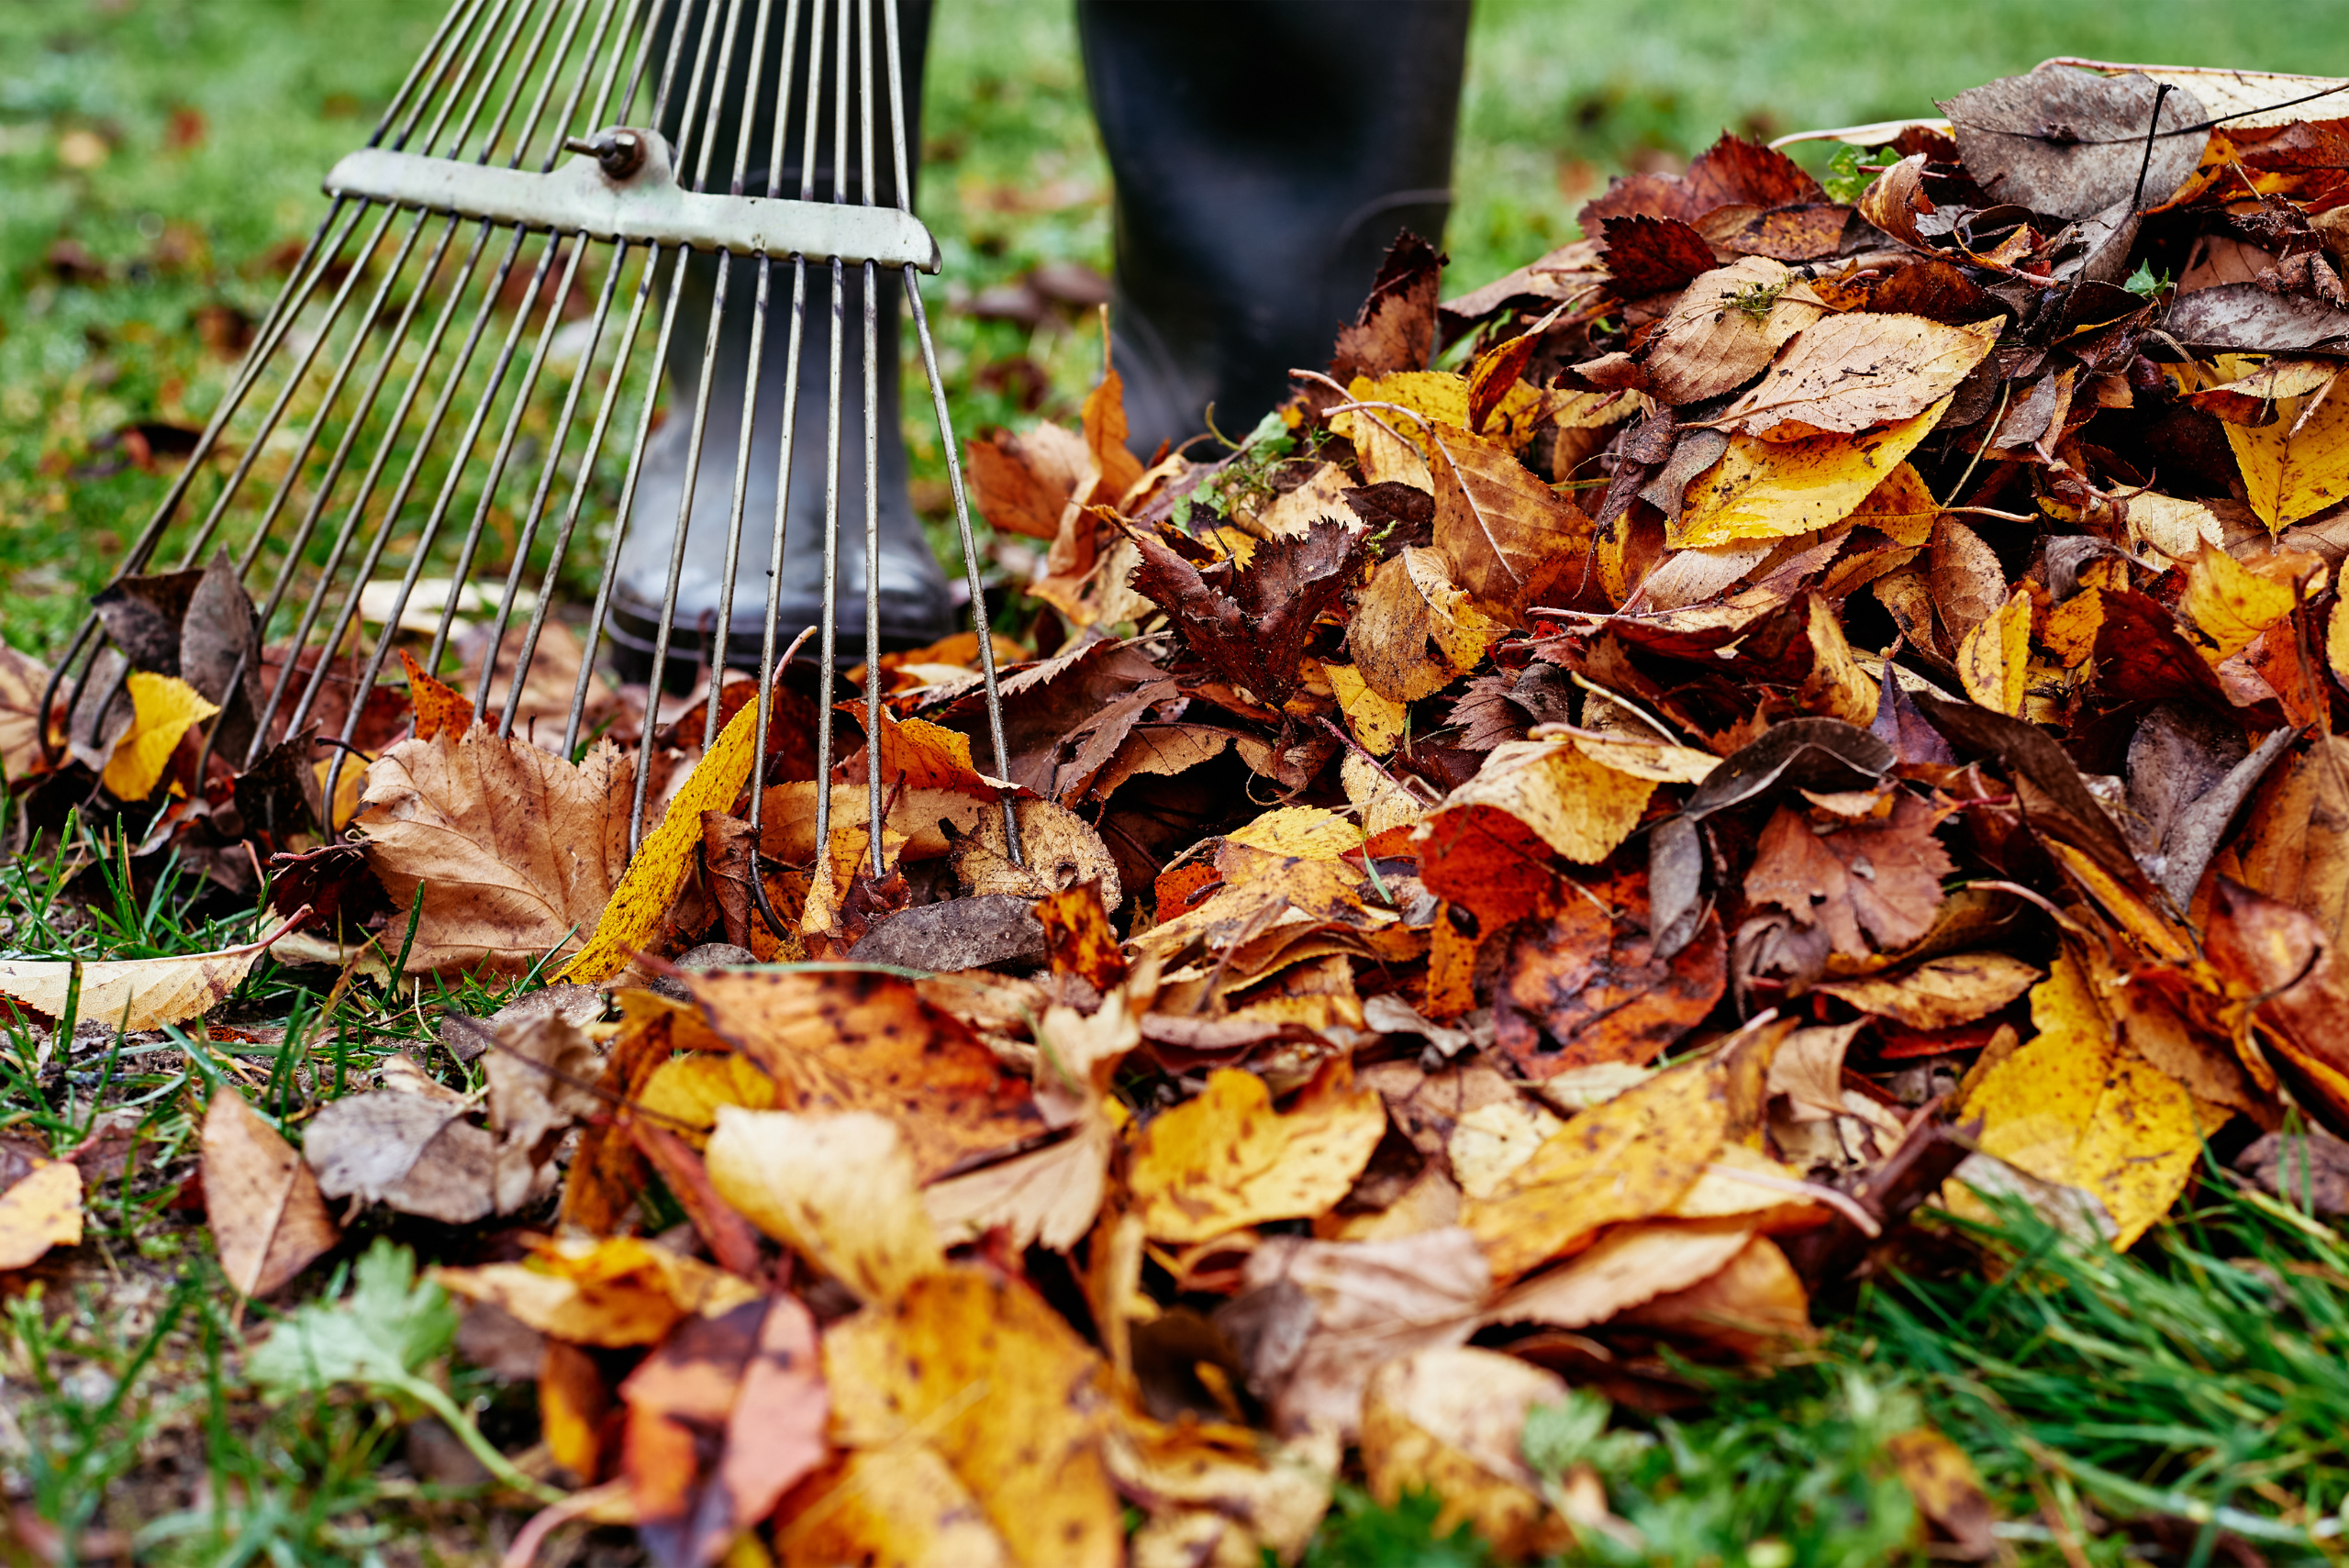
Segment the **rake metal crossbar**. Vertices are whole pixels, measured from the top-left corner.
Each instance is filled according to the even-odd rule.
[[[256,644],[318,649],[308,667],[289,654],[268,684],[238,770],[314,720],[334,659],[362,620],[382,622],[353,689],[323,785],[328,817],[363,711],[429,566],[448,575],[426,669],[439,668],[488,532],[511,553],[479,661],[475,718],[484,723],[534,555],[544,559],[495,725],[509,736],[574,540],[603,514],[613,430],[633,424],[561,746],[575,753],[651,434],[690,257],[711,257],[716,277],[650,674],[630,817],[630,852],[643,838],[653,722],[669,661],[729,286],[751,287],[750,356],[735,454],[703,746],[714,742],[745,523],[762,357],[780,265],[790,282],[782,428],[759,666],[750,823],[760,830],[778,656],[780,599],[811,270],[831,285],[817,732],[816,845],[829,852],[832,735],[827,710],[835,667],[848,272],[861,271],[868,840],[872,869],[882,871],[879,470],[881,270],[900,274],[946,458],[997,776],[1010,773],[967,498],[917,272],[939,269],[936,241],[911,211],[897,0],[780,0],[781,48],[769,49],[777,0],[456,0],[367,141],[326,178],[329,206],[185,465],[128,552],[121,574],[144,573],[201,473],[234,462],[189,537],[177,571],[199,565],[217,537],[243,539],[232,560],[241,581],[272,562]],[[119,695],[127,664],[107,655],[95,615],[78,628],[44,705],[70,673],[75,715],[95,688],[99,718]],[[763,195],[749,195],[755,106],[772,108]],[[712,182],[729,98],[740,105],[724,184]],[[590,251],[600,252],[600,278],[584,322],[563,322],[591,272]],[[875,147],[875,71],[890,110],[886,149]],[[795,193],[783,190],[794,105],[799,108]],[[397,590],[362,614],[363,590],[395,572]],[[816,190],[828,103],[829,195]],[[650,367],[636,357],[654,317]],[[1017,859],[1017,826],[1007,800],[1004,824]],[[874,200],[894,172],[894,206]]]

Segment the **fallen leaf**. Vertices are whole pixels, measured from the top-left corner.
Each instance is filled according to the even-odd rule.
[[[1965,1451],[1931,1427],[1921,1427],[1890,1437],[1886,1445],[1897,1473],[1920,1511],[1947,1535],[1960,1553],[1976,1560],[1989,1559],[1998,1551],[1998,1539],[1993,1532],[1994,1511]]]
[[[1809,1300],[1801,1281],[1779,1247],[1767,1237],[1755,1236],[1718,1272],[1696,1284],[1618,1312],[1612,1322],[1719,1348],[1743,1359],[1757,1360],[1770,1353],[1815,1342],[1819,1335],[1809,1322]]]
[[[1789,538],[1826,528],[1853,515],[1878,485],[1896,474],[1912,451],[1935,427],[1949,404],[1944,397],[1911,418],[1858,434],[1831,434],[1793,440],[1765,440],[1743,435],[1731,437],[1723,457],[1689,484],[1686,506],[1664,541],[1673,548],[1717,546],[1742,539]]]
[[[648,940],[691,873],[701,840],[703,812],[729,810],[748,781],[757,740],[758,705],[753,701],[740,708],[672,797],[659,826],[645,837],[598,912],[591,939],[555,975],[560,980],[598,984],[618,973]],[[625,793],[623,776],[616,769],[609,788],[615,808]],[[607,821],[625,822],[624,811],[614,809]]]
[[[1966,1094],[1965,1115],[1982,1118],[1979,1150],[2042,1180],[2083,1189],[2100,1200],[2119,1229],[2112,1245],[2124,1251],[2169,1209],[2192,1173],[2207,1132],[2187,1091],[2116,1037],[2094,1002],[2076,964],[2059,956],[2049,976],[2031,992],[2036,1036],[1990,1069]]]
[[[1620,1226],[1559,1267],[1521,1282],[1497,1298],[1485,1314],[1494,1323],[1538,1322],[1560,1328],[1579,1329],[1608,1321],[1619,1313],[1713,1277],[1744,1249],[1754,1233],[1751,1221],[1714,1221],[1689,1223],[1647,1223]]]
[[[52,1018],[63,1018],[79,970],[78,1018],[128,1033],[150,1030],[200,1017],[233,995],[282,932],[266,940],[217,951],[165,958],[100,961],[0,961],[0,995]]]
[[[993,1053],[960,1021],[925,1003],[908,981],[869,972],[713,973],[690,977],[686,984],[712,1029],[771,1074],[780,1088],[779,1107],[807,1114],[867,1109],[896,1122],[924,1181],[940,1174],[969,1155],[1005,1149],[1045,1129],[1028,1083],[1004,1073]]]
[[[1824,982],[1816,988],[1823,994],[1838,997],[1862,1012],[1891,1018],[1914,1029],[1936,1030],[1970,1023],[2009,1005],[2043,977],[2040,970],[2003,952],[1981,951],[1927,959],[1903,973],[1859,979]]]
[[[1782,347],[1761,380],[1732,403],[1718,422],[1751,436],[1784,441],[1835,432],[1853,432],[1911,418],[1954,390],[1995,346],[1995,337],[1916,317],[1872,311],[1823,317],[1802,330]]]
[[[1472,806],[1486,806],[1515,817],[1560,855],[1580,863],[1596,863],[1612,852],[1637,824],[1655,787],[1653,781],[1621,773],[1588,757],[1570,740],[1510,742],[1494,748],[1473,779],[1448,795],[1433,815],[1436,820]]]
[[[1267,1220],[1310,1217],[1332,1206],[1352,1185],[1386,1127],[1384,1107],[1375,1090],[1355,1087],[1342,1064],[1325,1069],[1286,1113],[1276,1113],[1264,1081],[1251,1073],[1223,1068],[1210,1075],[1204,1094],[1151,1120],[1135,1148],[1128,1180],[1136,1212],[1153,1239],[1197,1242]]]
[[[1186,646],[1235,687],[1275,706],[1295,690],[1306,646],[1319,618],[1352,584],[1364,546],[1361,531],[1324,517],[1300,536],[1274,538],[1260,542],[1244,569],[1228,561],[1197,567],[1147,531],[1130,534],[1142,563],[1131,580],[1135,590],[1165,611]]]
[[[1364,836],[1362,829],[1335,812],[1317,807],[1289,806],[1267,812],[1225,836],[1226,841],[1280,856],[1322,860],[1336,860],[1362,849]]]
[[[1492,999],[1497,1049],[1520,1072],[1536,1080],[1598,1062],[1647,1063],[1704,1019],[1727,988],[1726,945],[1718,920],[1706,919],[1694,938],[1667,958],[1657,956],[1644,878],[1631,877],[1566,890],[1556,914],[1544,922],[1530,921],[1514,927],[1499,958],[1500,976]]]
[[[1103,1451],[1109,1408],[1098,1357],[1026,1285],[973,1267],[956,1267],[913,1281],[900,1298],[832,1325],[823,1337],[824,1369],[833,1396],[832,1440],[853,1451],[885,1451],[921,1445],[936,1451],[976,1502],[1017,1563],[1055,1568],[1115,1568],[1123,1556],[1121,1519]]]
[[[1512,1280],[1550,1261],[1583,1251],[1609,1225],[1653,1216],[1667,1208],[1689,1187],[1760,1095],[1761,1061],[1749,1050],[1668,1070],[1575,1117],[1543,1143],[1491,1196],[1464,1203],[1462,1222],[1483,1246],[1497,1280]]]
[[[1506,447],[1463,429],[1437,425],[1426,435],[1436,498],[1434,545],[1453,568],[1451,573],[1481,610],[1504,620],[1521,625],[1530,607],[1575,602],[1592,584],[1590,551],[1594,531],[1590,520],[1523,467]]]
[[[1117,1145],[1114,1125],[1105,1115],[1088,1116],[1064,1139],[968,1173],[934,1183],[921,1191],[921,1202],[942,1243],[960,1246],[1000,1229],[1007,1245],[1017,1252],[1037,1245],[1065,1253],[1091,1230],[1108,1191],[1108,1168]]]
[[[1016,1560],[973,1496],[937,1451],[919,1442],[841,1454],[786,1498],[777,1516],[776,1545],[786,1568],[834,1568],[850,1562],[885,1568],[1008,1568]]]
[[[1477,1326],[1475,1312],[1490,1291],[1491,1276],[1479,1247],[1464,1230],[1453,1226],[1396,1240],[1335,1243],[1285,1236],[1269,1237],[1247,1260],[1243,1294],[1217,1312],[1217,1322],[1238,1349],[1254,1391],[1271,1401],[1276,1430],[1292,1437],[1310,1433],[1350,1442],[1360,1434],[1364,1390],[1378,1364],[1393,1357],[1463,1343]]]
[[[1957,666],[1966,695],[1982,706],[2013,717],[2021,717],[2028,686],[2032,603],[2028,593],[2019,588],[1998,611],[1966,632],[1958,649]]]
[[[569,950],[599,917],[626,868],[630,766],[616,747],[599,742],[577,767],[536,747],[476,727],[458,740],[400,741],[368,768],[360,817],[369,861],[400,914],[384,939],[390,952],[406,951],[410,973],[481,966],[504,972],[526,970],[549,953]],[[423,905],[412,932],[406,918],[421,887]]]
[[[132,710],[131,723],[117,741],[101,774],[101,784],[121,802],[142,801],[153,793],[182,739],[191,728],[219,712],[219,707],[176,676],[134,669],[124,678]]]
[[[600,1240],[584,1238],[537,1242],[529,1262],[430,1270],[429,1278],[455,1296],[497,1307],[542,1334],[571,1344],[614,1348],[655,1344],[686,1316],[720,1317],[763,1296],[759,1287],[731,1273],[638,1237],[611,1237]]]
[[[268,1296],[290,1284],[310,1262],[339,1242],[340,1231],[327,1211],[317,1183],[299,1154],[233,1088],[223,1085],[214,1091],[202,1133],[202,1170],[207,1218],[223,1271],[231,1287],[243,1296]]]
[[[426,741],[443,734],[451,741],[461,739],[473,721],[473,705],[454,688],[432,677],[405,648],[398,651],[407,676],[408,701],[415,713],[415,739]]]
[[[1872,951],[1861,929],[1887,951],[1904,947],[1926,935],[1943,899],[1942,882],[1955,868],[1933,831],[1941,817],[1935,809],[1904,790],[1885,817],[1837,827],[1823,834],[1793,809],[1781,806],[1764,828],[1744,884],[1748,900],[1787,909],[1801,926],[1822,928],[1838,953],[1864,959]]]
[[[2084,217],[2134,200],[2140,211],[2161,206],[2193,173],[2208,140],[2207,131],[2188,132],[2209,117],[2198,98],[2181,88],[2159,96],[2154,82],[2138,72],[2110,75],[2048,62],[2026,75],[2007,77],[1961,93],[1943,104],[1967,173],[1995,198],[2062,217]],[[2148,138],[2156,122],[2165,134]]]
[[[1394,1507],[1408,1491],[1428,1491],[1443,1500],[1430,1532],[1440,1539],[1464,1522],[1505,1559],[1564,1550],[1574,1543],[1575,1530],[1544,1502],[1538,1479],[1521,1455],[1519,1439],[1529,1410],[1565,1402],[1569,1386],[1557,1374],[1493,1351],[1463,1347],[1423,1351],[1389,1361],[1375,1373],[1366,1391],[1362,1437],[1363,1460],[1370,1492],[1381,1503]]]
[[[1762,372],[1783,344],[1825,315],[1815,295],[1799,284],[1783,262],[1749,255],[1693,280],[1654,329],[1643,354],[1649,389],[1672,405],[1698,402],[1732,391]]]
[[[791,1297],[745,1303],[721,1317],[687,1318],[619,1385],[628,1411],[622,1468],[630,1482],[640,1538],[662,1568],[704,1568],[724,1558],[739,1536],[769,1515],[784,1494],[829,1458],[826,1430],[830,1397],[821,1377],[815,1325],[806,1307]]]
[[[719,1195],[767,1234],[793,1248],[851,1290],[861,1301],[887,1303],[898,1299],[913,1281],[944,1267],[944,1255],[918,1194],[914,1163],[896,1126],[880,1116],[854,1111],[818,1117],[719,1106],[706,1156],[709,1176]]]
[[[323,1105],[305,1130],[304,1153],[326,1198],[354,1197],[447,1224],[470,1224],[495,1212],[497,1141],[493,1134],[462,1119],[466,1107],[462,1096],[440,1096],[386,1090],[344,1096]]]
[[[1466,592],[1453,583],[1450,564],[1439,550],[1408,546],[1380,565],[1371,584],[1364,592],[1347,636],[1362,680],[1372,693],[1399,706],[1437,692],[1474,667],[1504,627],[1472,604]]]
[[[49,770],[44,742],[48,729],[40,706],[50,673],[37,662],[0,643],[0,778],[12,782],[28,779]]]
[[[0,1194],[0,1273],[23,1268],[37,1261],[53,1246],[76,1246],[82,1241],[83,1180],[80,1168],[70,1160],[40,1161]]]

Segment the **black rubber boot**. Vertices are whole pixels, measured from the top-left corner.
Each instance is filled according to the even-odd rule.
[[[642,680],[649,669],[689,465],[693,419],[719,264],[715,255],[696,254],[688,264],[666,359],[666,417],[649,441],[621,547],[608,624],[621,676]],[[732,258],[676,595],[667,680],[689,681],[715,641],[757,292],[758,261]],[[877,272],[880,629],[888,648],[920,646],[952,631],[956,606],[911,508],[899,413],[899,333],[903,274],[884,268]],[[779,648],[820,618],[832,323],[832,265],[808,264],[776,640]],[[774,261],[725,661],[754,669],[762,648],[780,464],[795,265]],[[836,620],[843,661],[862,661],[865,621],[863,278],[861,265],[843,269]],[[706,112],[685,126],[683,111],[700,28],[727,10],[707,1],[691,8],[662,131],[681,150],[679,180],[689,184],[707,127]],[[729,190],[745,101],[750,29],[747,9],[713,140],[707,190]],[[757,81],[746,195],[766,195],[781,12],[777,16]],[[918,155],[921,77],[930,16],[929,0],[900,0],[909,161]],[[876,203],[896,205],[885,88],[875,86]],[[785,167],[776,195],[799,195],[803,97],[788,106]],[[815,195],[831,198],[831,103],[819,105]],[[862,197],[858,100],[850,97],[851,200]],[[807,41],[791,79],[805,82]],[[656,70],[671,40],[655,38]],[[674,262],[662,260],[664,288]],[[826,39],[826,75],[835,61]]]
[[[1290,367],[1319,369],[1328,361],[1336,333],[1359,309],[1387,247],[1405,228],[1437,244],[1447,214],[1470,0],[1264,0],[1212,5],[1174,0],[1078,0],[1077,16],[1089,93],[1116,183],[1113,335],[1132,444],[1142,456],[1205,430],[1209,403],[1217,428],[1236,439],[1286,396]]]

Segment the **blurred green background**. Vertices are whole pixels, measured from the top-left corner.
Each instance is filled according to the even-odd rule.
[[[320,215],[319,174],[360,140],[438,18],[424,0],[0,0],[0,637],[35,654],[52,652],[170,483],[170,429],[201,426],[232,369],[239,324],[265,312],[289,256]],[[1760,135],[1930,112],[1932,100],[2055,54],[2349,74],[2349,0],[2254,6],[2166,0],[2013,0],[1867,6],[1842,0],[1483,0],[1476,11],[1457,172],[1448,292],[1475,285],[1574,237],[1574,211],[1615,172],[1672,166],[1728,128]],[[1107,267],[1108,186],[1085,102],[1070,8],[1049,0],[939,0],[928,93],[923,209],[948,258],[932,295],[959,430],[1069,412],[1098,368],[1098,334],[1083,316],[1050,315],[1038,325],[978,317],[960,306],[1050,260]],[[918,500],[935,517],[943,504],[935,431],[915,437]],[[1234,48],[1247,48],[1241,7],[1201,5],[1203,25],[1229,24]]]

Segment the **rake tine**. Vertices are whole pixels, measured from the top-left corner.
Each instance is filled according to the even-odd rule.
[[[869,850],[874,876],[884,875],[882,831],[884,812],[880,752],[882,673],[880,667],[878,401],[879,356],[877,314],[877,268],[869,259],[862,263],[863,334],[863,428],[864,453],[865,672]],[[872,0],[859,0],[860,104],[863,202],[867,207],[874,206],[875,169],[873,103],[873,49]]]
[[[796,435],[796,403],[807,300],[807,260],[795,253],[793,294],[787,344],[775,506],[767,578],[768,587],[763,618],[749,817],[754,849],[763,834],[766,762],[774,681],[780,669],[776,654],[783,564]],[[787,0],[785,39],[779,64],[776,108],[771,143],[766,195],[778,195],[786,144],[791,84],[796,56],[799,0]],[[820,55],[823,0],[815,0],[810,48],[810,73],[802,140],[800,199],[812,201],[818,102],[815,65]],[[780,938],[782,930],[766,901],[763,880],[753,875],[753,894],[771,929]],[[759,306],[763,317],[772,259],[762,255]],[[829,714],[819,703],[819,722],[829,728]],[[808,634],[803,629],[792,645],[794,653]],[[818,779],[819,797],[829,787],[822,778]]]
[[[907,264],[901,271],[941,437],[968,587],[996,776],[1008,779],[1010,772],[991,627],[988,623],[977,551],[950,411],[915,268]],[[886,81],[890,95],[893,158],[899,207],[910,212],[911,191],[906,135],[896,0],[882,0],[888,56]],[[1014,864],[1024,864],[1016,814],[1008,798],[1001,803],[1008,852]]]
[[[820,874],[830,875],[831,708],[836,664],[839,493],[844,317],[844,269],[837,255],[829,260],[831,281],[831,328],[829,349],[829,405],[827,427],[818,730],[816,851]],[[838,35],[834,126],[834,202],[846,200],[846,88],[849,42],[846,0],[841,0]],[[819,79],[820,52],[811,51],[811,95]],[[811,140],[802,155],[812,165],[815,149]]]

